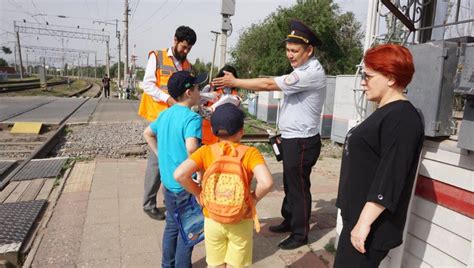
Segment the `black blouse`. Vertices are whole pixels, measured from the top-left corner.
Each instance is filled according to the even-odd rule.
[[[413,185],[416,175],[416,171],[424,136],[424,129],[421,117],[415,107],[408,101],[399,100],[387,104],[378,109],[363,122],[349,131],[346,137],[342,159],[340,181],[336,206],[340,208],[344,223],[350,225],[343,228],[354,228],[366,202],[375,202],[386,208],[373,224],[366,243],[376,249],[384,250],[394,248],[402,243],[402,236]]]

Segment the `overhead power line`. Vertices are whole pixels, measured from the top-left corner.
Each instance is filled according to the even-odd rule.
[[[183,1],[184,0],[180,0],[180,2],[171,10],[158,21],[159,22],[163,21],[165,19],[170,15],[180,6]],[[150,26],[144,30],[140,32],[140,34],[148,31],[154,27],[154,25],[152,25]]]
[[[138,29],[147,22],[158,13],[161,9],[168,1],[169,0],[167,0],[161,4],[152,14],[153,15],[151,15],[140,24],[136,27],[135,26],[134,30]]]
[[[138,8],[140,1],[141,0],[137,0],[137,3],[133,9],[133,12],[131,16],[130,23],[132,22],[137,9],[138,9]]]

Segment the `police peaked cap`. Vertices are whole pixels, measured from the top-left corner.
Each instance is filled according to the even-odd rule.
[[[287,38],[283,41],[289,42],[305,44],[314,46],[315,47],[319,47],[322,45],[322,41],[318,38],[312,30],[302,22],[301,21],[296,19],[292,19],[290,22],[290,32],[287,36]]]

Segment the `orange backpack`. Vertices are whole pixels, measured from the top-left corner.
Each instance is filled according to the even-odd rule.
[[[224,141],[210,145],[215,159],[205,172],[202,181],[202,191],[200,195],[201,203],[205,209],[205,215],[218,222],[226,224],[239,222],[243,219],[249,208],[252,210],[252,214],[254,218],[257,231],[259,231],[259,226],[256,214],[255,205],[250,194],[250,179],[242,163],[242,159],[249,147],[242,145],[235,147],[228,141]]]

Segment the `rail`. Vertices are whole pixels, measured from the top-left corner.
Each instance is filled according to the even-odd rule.
[[[19,85],[7,87],[3,87],[0,84],[0,94],[3,93],[7,93],[32,89],[40,88],[41,86],[42,85],[38,82],[33,82],[35,83],[28,83],[25,85]],[[62,80],[64,81],[52,82],[47,83],[48,86],[54,86],[66,84],[68,83],[67,80]],[[6,84],[2,85],[4,86]]]

